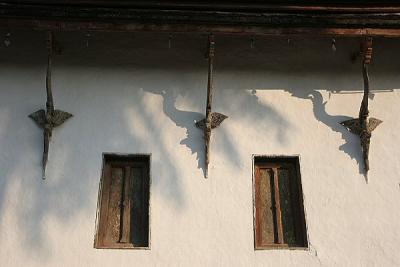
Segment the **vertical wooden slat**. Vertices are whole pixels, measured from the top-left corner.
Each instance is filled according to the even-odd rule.
[[[261,245],[261,229],[260,214],[261,210],[260,206],[261,202],[260,191],[260,171],[259,167],[256,167],[255,176],[255,195],[256,215],[256,219],[255,217],[256,222],[255,229],[256,243],[256,247],[260,247]]]
[[[254,205],[255,213],[254,223],[255,231],[255,248],[292,247],[307,247],[307,239],[305,225],[304,210],[302,198],[302,191],[298,163],[285,161],[279,162],[275,160],[270,162],[260,162],[255,164],[255,180],[254,185],[255,201]]]
[[[142,169],[142,186],[141,190],[142,196],[142,218],[141,216],[142,222],[142,242],[143,246],[148,246],[149,234],[149,185],[150,187],[149,172],[148,165],[146,163]]]
[[[256,243],[257,247],[262,247],[271,244],[275,242],[275,234],[274,211],[273,202],[271,188],[272,190],[273,178],[273,171],[269,168],[259,168],[257,172],[256,181]]]
[[[149,179],[149,162],[140,158],[136,163],[136,159],[115,159],[113,158],[105,162],[101,187],[101,200],[98,230],[95,246],[99,248],[123,248],[148,247],[149,241]]]
[[[290,245],[296,245],[297,240],[299,240],[296,236],[296,212],[298,209],[297,202],[294,198],[294,193],[292,189],[295,178],[291,172],[292,166],[286,164],[278,169],[278,175],[280,195],[280,203],[283,232],[284,243]]]
[[[105,237],[107,229],[106,229],[108,217],[109,196],[109,192],[111,180],[111,167],[109,164],[105,164],[103,171],[102,183],[101,190],[101,197],[100,214],[98,227],[97,246],[104,246]]]
[[[281,213],[280,202],[279,182],[277,168],[273,168],[274,178],[274,196],[275,204],[276,218],[277,232],[278,240],[278,244],[283,244],[284,240],[283,239],[282,217]]]
[[[125,166],[124,171],[123,193],[122,200],[121,231],[121,236],[119,242],[123,243],[127,243],[130,242],[130,222],[131,198],[130,193],[131,189],[130,182],[130,166]]]
[[[123,174],[123,168],[117,167],[112,166],[111,173],[111,181],[109,193],[109,199],[108,212],[106,238],[107,243],[114,244],[120,240],[121,232],[120,234],[121,226],[121,204],[122,196]]]
[[[299,224],[301,229],[302,238],[302,242],[304,242],[300,245],[307,247],[308,240],[307,235],[306,223],[305,218],[305,213],[303,199],[303,193],[301,179],[300,167],[297,163],[294,167],[296,178],[297,184],[296,182],[297,189],[299,206],[300,218]]]
[[[290,166],[289,170],[290,174],[290,188],[292,197],[291,201],[294,218],[294,225],[296,240],[296,244],[300,246],[304,244],[304,243],[301,224],[301,207],[299,201],[300,203],[299,193],[297,189],[298,180],[296,174],[296,172],[294,166]]]
[[[136,167],[132,169],[132,198],[133,200],[131,212],[132,212],[131,230],[132,242],[134,245],[141,246],[145,246],[147,235],[144,231],[144,220],[143,216],[147,216],[144,211],[145,202],[147,203],[143,197],[143,192],[142,192],[144,176],[143,175],[143,167]]]

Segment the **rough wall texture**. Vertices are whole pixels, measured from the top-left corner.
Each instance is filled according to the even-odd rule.
[[[214,110],[230,116],[212,135],[209,179],[203,179],[204,158],[202,132],[194,126],[194,121],[204,118],[207,64],[204,58],[206,36],[177,35],[172,41],[172,47],[168,50],[168,35],[138,34],[93,34],[86,49],[84,33],[66,33],[57,35],[65,51],[54,60],[53,87],[56,107],[74,114],[73,118],[54,131],[50,152],[46,181],[41,180],[42,131],[26,116],[45,105],[44,81],[46,57],[44,34],[17,32],[12,35],[10,48],[0,47],[0,266],[399,266],[400,221],[400,163],[400,137],[398,133],[400,108],[400,58],[397,52],[400,40],[375,40],[374,58],[370,73],[374,99],[370,102],[371,115],[384,121],[373,133],[370,154],[370,171],[367,184],[363,175],[359,139],[337,123],[349,117],[357,117],[361,98],[362,81],[360,63],[352,64],[349,55],[358,49],[358,39],[338,39],[336,54],[331,51],[330,39],[292,39],[289,44],[285,38],[257,38],[253,50],[247,37],[217,37]],[[98,190],[103,152],[152,153],[151,218],[151,250],[98,250],[93,248]],[[309,241],[309,250],[275,250],[253,251],[252,154],[300,155],[305,209]]]

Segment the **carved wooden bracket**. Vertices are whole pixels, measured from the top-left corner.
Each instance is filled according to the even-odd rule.
[[[364,93],[359,113],[359,117],[356,119],[347,120],[340,123],[347,128],[350,132],[359,136],[360,138],[363,155],[365,172],[367,174],[369,167],[369,158],[368,160],[370,141],[372,132],[382,121],[378,119],[374,118],[368,118],[369,114],[368,105],[369,85],[369,81],[368,66],[371,62],[372,58],[372,37],[368,37],[361,43],[361,53],[363,57],[362,68],[363,77],[364,83]]]
[[[44,143],[42,165],[42,178],[45,179],[46,163],[47,165],[48,157],[49,145],[52,134],[53,128],[58,126],[65,122],[68,119],[74,115],[60,110],[54,110],[54,103],[52,94],[51,81],[52,59],[55,53],[59,54],[61,52],[60,48],[55,40],[52,32],[48,32],[47,37],[48,60],[46,78],[46,91],[47,93],[46,110],[41,109],[29,115],[29,117],[37,123],[37,125],[43,129]]]
[[[211,134],[211,130],[219,126],[224,119],[229,118],[225,115],[220,113],[215,113],[217,112],[212,113],[211,109],[212,105],[213,87],[213,67],[215,51],[215,44],[214,35],[210,34],[208,40],[208,47],[206,57],[208,60],[208,74],[207,95],[206,114],[206,118],[200,121],[196,122],[196,126],[204,131],[205,147],[205,178],[209,177],[208,176],[208,168],[210,155],[209,154],[210,142]]]

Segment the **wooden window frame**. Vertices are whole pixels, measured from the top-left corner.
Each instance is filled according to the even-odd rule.
[[[308,234],[306,221],[306,213],[304,207],[304,198],[303,194],[300,170],[300,159],[299,155],[288,156],[276,155],[271,156],[269,155],[253,155],[253,160],[252,164],[253,168],[253,219],[254,241],[254,250],[286,249],[295,250],[309,250]],[[299,210],[296,210],[296,216],[298,216],[297,220],[300,220],[301,228],[301,233],[297,232],[296,234],[300,234],[303,241],[303,245],[291,246],[283,242],[283,231],[280,204],[279,185],[277,171],[281,167],[287,167],[294,168],[294,173],[297,185],[298,195]],[[258,234],[257,229],[260,229],[260,218],[257,214],[258,205],[257,200],[257,195],[259,186],[257,176],[260,168],[265,168],[272,169],[274,174],[273,180],[275,185],[270,189],[274,191],[274,197],[276,217],[277,235],[278,243],[260,244],[260,240]]]
[[[97,206],[96,215],[96,222],[95,229],[96,229],[94,241],[94,248],[99,249],[124,249],[147,250],[151,250],[151,186],[152,182],[151,167],[151,154],[131,154],[109,153],[103,153],[102,160],[102,168],[99,186]],[[104,180],[105,173],[108,171],[107,165],[107,161],[113,161],[112,164],[114,166],[121,166],[125,167],[129,166],[134,167],[142,167],[146,168],[147,173],[148,177],[148,192],[148,246],[136,246],[131,243],[118,243],[117,245],[113,245],[109,244],[105,245],[101,242],[100,233],[101,235],[101,229],[100,219],[101,217]],[[139,161],[143,160],[147,161],[147,164]],[[138,162],[132,162],[132,160],[138,160]]]

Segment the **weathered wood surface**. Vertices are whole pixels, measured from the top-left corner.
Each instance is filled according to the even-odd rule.
[[[143,157],[138,159],[132,158],[128,160],[112,156],[105,159],[101,190],[101,194],[99,197],[99,208],[100,212],[95,244],[95,248],[146,248],[149,244],[149,197],[150,183],[148,159]]]
[[[206,111],[206,117],[202,120],[195,123],[196,127],[203,130],[203,135],[205,142],[205,162],[204,175],[206,179],[208,176],[208,168],[210,160],[210,148],[211,130],[219,126],[227,117],[226,115],[219,113],[212,113],[213,88],[213,73],[215,50],[215,42],[214,35],[210,33],[208,40],[208,46],[206,54],[206,58],[208,59],[208,75],[207,88]]]
[[[210,155],[209,150],[211,134],[211,111],[213,95],[213,69],[215,50],[215,44],[214,35],[209,35],[208,50],[208,73],[207,92],[206,115],[206,119],[204,131],[205,145],[205,165],[206,170],[205,175],[207,178],[208,174],[208,170],[209,160]]]
[[[122,188],[123,193],[121,201],[121,223],[120,230],[121,232],[119,242],[122,243],[126,243],[130,242],[130,237],[131,209],[131,190],[132,192],[131,183],[131,177],[130,173],[131,169],[129,166],[125,166],[124,169],[124,176]]]
[[[37,0],[26,0],[22,1],[16,0],[2,0],[0,5],[7,7],[19,8],[22,7],[34,7],[38,6],[45,7],[43,10],[64,10],[75,11],[79,10],[96,9],[103,11],[106,10],[133,10],[137,9],[159,11],[195,11],[224,12],[234,13],[235,12],[271,13],[275,12],[308,13],[312,12],[319,13],[398,13],[400,9],[400,3],[397,1],[372,1],[374,2],[362,1],[329,1],[328,3],[323,1],[314,1],[311,3],[305,3],[308,1],[278,1],[279,3],[272,3],[277,1],[218,1],[108,1],[90,1],[70,0],[66,1],[58,0],[49,1]]]
[[[213,129],[219,126],[224,120],[228,118],[229,117],[225,115],[217,112],[212,112],[211,115],[211,129]],[[204,119],[197,122],[196,121],[196,126],[201,129],[206,129],[206,119]]]
[[[357,135],[359,135],[361,143],[363,158],[365,174],[367,174],[369,170],[369,153],[370,141],[372,132],[382,121],[378,119],[374,118],[369,118],[369,112],[368,105],[370,88],[369,83],[368,65],[371,63],[372,57],[372,38],[370,37],[364,40],[362,44],[362,56],[363,54],[362,70],[364,86],[364,91],[363,98],[361,104],[358,118],[344,121],[340,123],[347,128],[351,132]]]
[[[63,30],[108,31],[126,31],[189,32],[263,35],[304,34],[358,36],[363,35],[400,37],[400,4],[390,6],[378,5],[366,7],[344,5],[340,6],[264,5],[258,7],[253,5],[242,5],[233,7],[228,5],[209,7],[205,6],[177,5],[179,6],[161,5],[149,6],[143,3],[132,6],[107,6],[99,7],[95,5],[57,5],[8,2],[0,2],[0,27],[14,28],[18,27],[42,30]]]
[[[29,115],[29,117],[37,123],[37,125],[43,129],[44,143],[42,163],[42,179],[46,179],[46,168],[48,160],[49,147],[53,128],[57,127],[63,123],[68,119],[74,115],[60,110],[54,110],[54,102],[52,94],[52,83],[51,79],[52,67],[52,60],[54,53],[58,51],[59,49],[56,44],[53,33],[49,31],[47,38],[48,59],[47,63],[46,82],[46,91],[47,95],[46,106],[46,110],[41,109]]]
[[[280,200],[280,192],[279,187],[280,187],[279,183],[278,172],[277,168],[273,168],[273,175],[274,197],[275,211],[277,231],[277,243],[279,244],[283,244],[284,242],[283,236],[282,217],[281,207]]]
[[[262,247],[266,246],[275,242],[275,232],[274,215],[275,207],[273,207],[273,203],[272,194],[271,190],[273,185],[273,172],[269,169],[256,167],[256,177],[255,175],[256,183],[255,193],[256,207],[256,226],[255,224],[256,232],[256,247]]]
[[[392,0],[384,0],[380,1],[374,0],[321,0],[317,1],[313,0],[267,0],[263,1],[251,0],[246,1],[218,0],[213,1],[207,0],[200,1],[180,0],[176,1],[166,0],[117,0],[52,0],[4,0],[5,3],[27,3],[34,4],[75,5],[96,6],[111,7],[130,7],[153,8],[195,9],[230,10],[287,10],[333,10],[352,10],[365,9],[370,10],[383,9],[392,10],[399,6],[398,1]]]
[[[302,194],[300,178],[296,172],[294,163],[281,163],[277,162],[273,163],[260,163],[255,163],[255,245],[257,249],[276,247],[302,247],[307,246],[304,216],[304,210],[302,204]]]
[[[326,12],[289,12],[277,10],[273,10],[268,12],[229,11],[162,9],[125,8],[118,8],[75,6],[39,5],[0,3],[0,15],[4,18],[21,18],[67,20],[111,21],[117,24],[122,23],[126,20],[133,22],[145,23],[176,24],[213,25],[229,25],[282,27],[295,26],[300,27],[315,26],[313,27],[344,26],[345,28],[360,27],[395,27],[400,25],[398,12],[364,12],[360,13]]]

